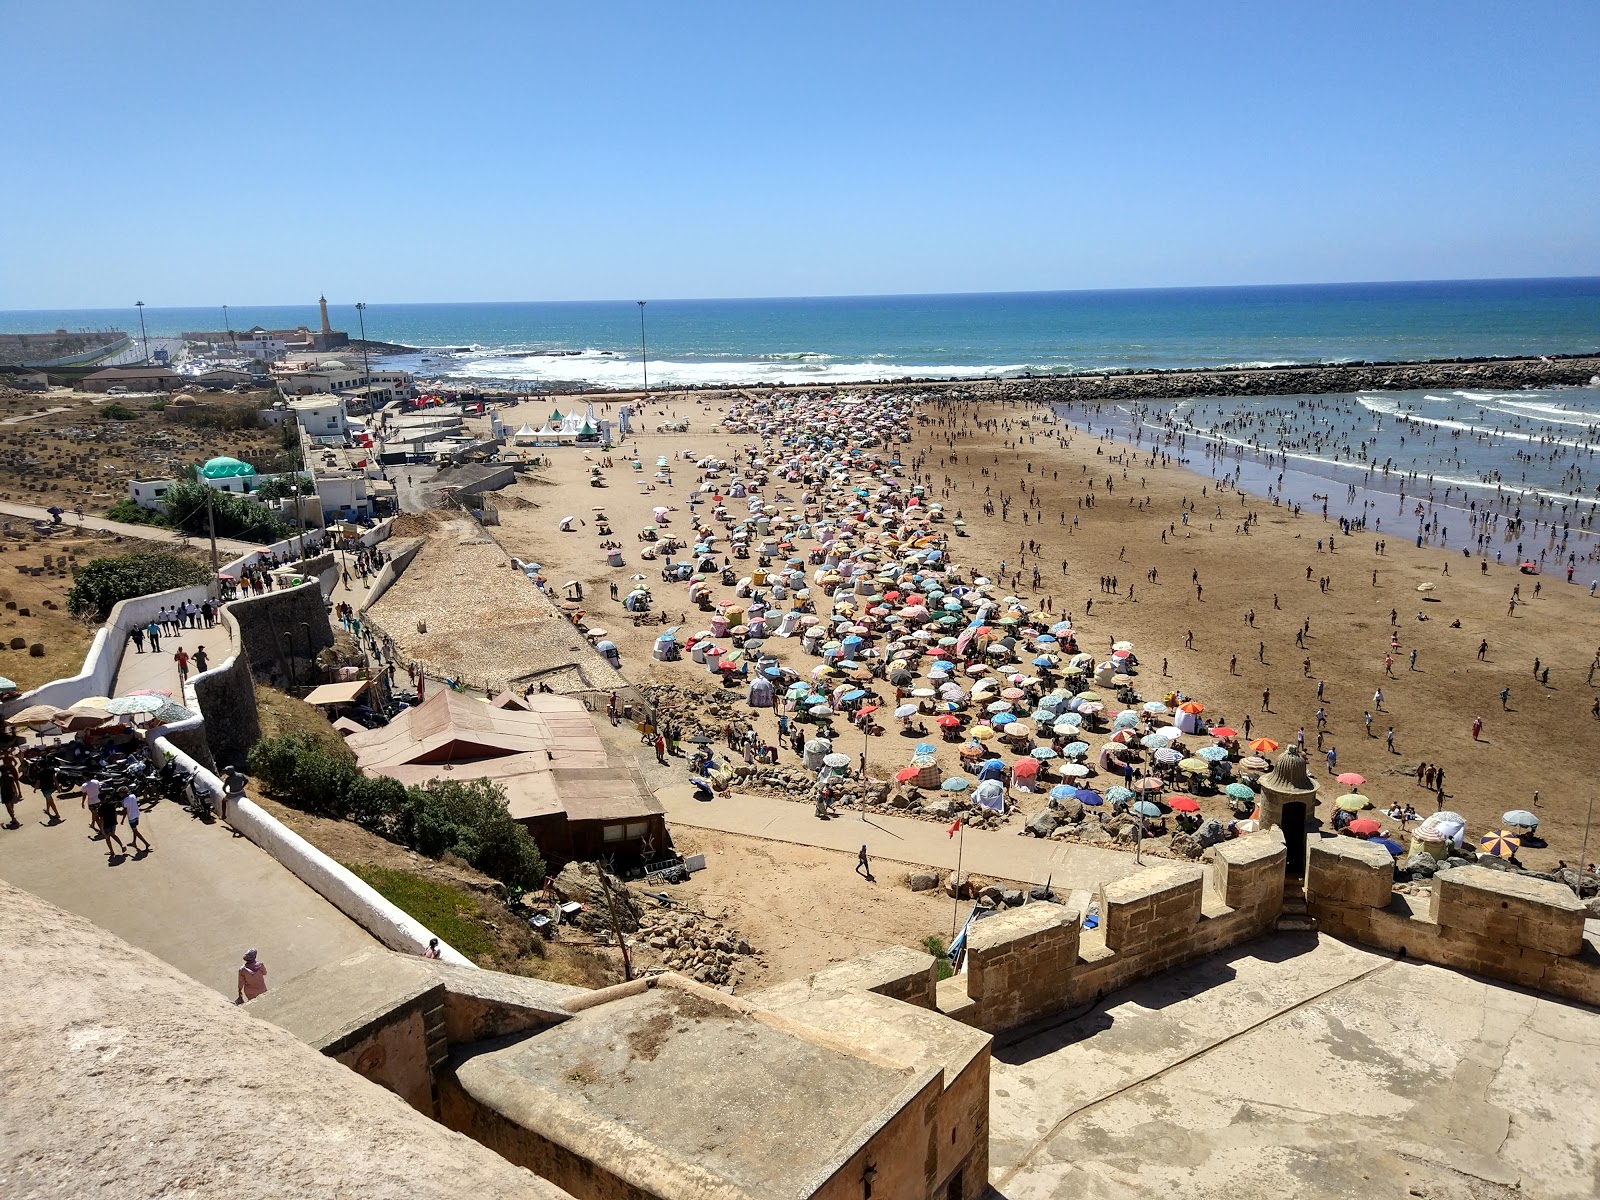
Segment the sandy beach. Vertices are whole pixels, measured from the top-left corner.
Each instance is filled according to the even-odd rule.
[[[1005,591],[1076,625],[1083,648],[1099,653],[1118,639],[1134,642],[1142,666],[1136,684],[1146,699],[1177,689],[1205,704],[1208,717],[1290,745],[1301,735],[1323,786],[1323,819],[1342,788],[1326,772],[1325,751],[1336,748],[1338,772],[1358,771],[1384,825],[1399,832],[1384,810],[1410,804],[1420,818],[1442,806],[1468,816],[1470,838],[1501,826],[1501,812],[1522,807],[1538,813],[1547,849],[1525,846],[1518,859],[1535,870],[1578,861],[1588,803],[1584,786],[1597,764],[1594,605],[1583,586],[1491,563],[1486,574],[1460,556],[1391,539],[1380,555],[1375,534],[1342,535],[1333,521],[1287,511],[1116,442],[1076,432],[1040,406],[933,396],[917,405],[910,445],[895,447],[952,514],[959,508],[967,536],[949,540],[950,559],[986,576],[1006,572]],[[671,482],[632,470],[619,450],[600,490],[586,482],[600,451],[558,450],[537,481],[510,488],[496,535],[512,554],[542,562],[549,580],[584,582],[587,618],[617,643],[629,679],[699,691],[715,685],[703,666],[651,661],[657,626],[636,627],[608,590],[638,572],[647,575],[655,606],[687,635],[705,624],[680,585],[660,582],[660,561],[640,562],[638,534],[661,505],[674,509],[663,532],[688,530],[687,501],[699,475],[682,452],[731,458],[751,437],[712,432],[736,397],[658,397],[625,447],[649,465],[664,454],[674,466]],[[839,748],[855,756],[866,747],[871,775],[885,779],[909,761],[914,742],[890,722],[882,738],[843,733]],[[591,517],[602,507],[628,558],[626,567],[607,568]],[[767,650],[806,675],[821,660],[801,654],[798,639],[768,639]],[[743,711],[764,740],[781,745],[774,712]],[[1421,787],[1416,773],[1420,763],[1445,768],[1443,793]],[[502,413],[509,426],[546,416],[542,400]],[[954,745],[935,740],[943,772],[957,771]],[[1043,794],[1012,793],[1024,815],[1044,806]],[[1206,816],[1227,817],[1226,807],[1215,796],[1204,801]],[[687,433],[656,433],[658,424],[687,419]],[[565,515],[580,517],[572,533],[555,532]]]

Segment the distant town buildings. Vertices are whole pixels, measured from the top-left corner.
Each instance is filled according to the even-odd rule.
[[[87,375],[79,385],[84,391],[105,393],[115,390],[130,392],[175,392],[188,385],[189,381],[170,369],[159,366],[108,367]]]

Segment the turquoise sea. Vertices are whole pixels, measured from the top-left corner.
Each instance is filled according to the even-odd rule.
[[[1549,279],[909,296],[708,300],[648,299],[644,314],[647,363],[641,364],[640,311],[636,301],[367,305],[366,332],[372,338],[429,349],[393,361],[423,374],[531,387],[562,382],[635,387],[646,364],[652,385],[817,382],[1159,368],[1586,352],[1600,349],[1600,278]],[[0,332],[95,328],[138,331],[138,314],[131,305],[123,310],[0,312]],[[150,336],[223,327],[223,308],[162,308],[153,300],[144,311]],[[231,328],[317,326],[315,297],[304,306],[229,306]],[[334,327],[360,332],[353,303],[329,303]]]

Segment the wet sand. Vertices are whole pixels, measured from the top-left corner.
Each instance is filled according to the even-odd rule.
[[[1314,509],[1292,512],[1129,446],[1073,430],[1045,407],[1004,401],[944,400],[931,391],[901,456],[928,477],[934,498],[963,513],[969,537],[951,539],[951,558],[984,573],[1023,571],[1009,591],[1075,621],[1085,648],[1095,653],[1114,640],[1132,640],[1143,665],[1136,685],[1148,700],[1178,686],[1234,725],[1288,744],[1301,728],[1323,789],[1323,818],[1342,789],[1327,773],[1318,750],[1317,683],[1323,682],[1322,748],[1337,747],[1339,771],[1357,771],[1380,810],[1409,803],[1424,816],[1441,802],[1415,780],[1419,761],[1445,767],[1444,806],[1466,814],[1471,838],[1497,827],[1504,810],[1529,807],[1541,815],[1549,849],[1524,848],[1519,860],[1536,870],[1579,859],[1590,781],[1600,763],[1600,723],[1591,713],[1598,691],[1586,678],[1600,643],[1600,601],[1555,574],[1533,577],[1492,561],[1486,575],[1454,553],[1392,538],[1379,556],[1374,532],[1344,535]],[[554,466],[508,492],[536,507],[503,506],[498,536],[512,553],[541,560],[551,581],[583,580],[590,622],[604,625],[623,653],[623,671],[635,680],[707,688],[714,681],[692,662],[656,663],[648,657],[657,628],[636,628],[606,589],[636,572],[648,575],[658,607],[692,634],[706,619],[687,604],[683,586],[660,583],[660,562],[640,562],[637,534],[658,504],[678,507],[669,530],[688,530],[686,500],[697,475],[681,451],[728,456],[750,439],[708,431],[726,402],[694,395],[657,398],[640,423],[641,476],[616,452],[603,490],[585,482],[599,450],[551,449]],[[586,518],[603,505],[629,561],[623,569],[607,569],[592,523],[560,535],[555,526],[568,513]],[[909,760],[912,742],[892,732],[870,743],[871,772],[882,779]],[[806,670],[817,664],[793,640],[767,642],[785,663]],[[541,399],[503,413],[507,425],[543,420],[548,402]],[[674,487],[650,478],[660,453],[674,460]],[[681,416],[691,421],[689,433],[654,434],[657,424]],[[775,716],[756,719],[764,738],[777,742]],[[1399,641],[1390,678],[1384,667],[1392,633]],[[1532,677],[1535,658],[1550,671],[1548,684]],[[839,747],[857,754],[858,735],[845,734]],[[1024,812],[1042,807],[1042,796],[1023,797]],[[1469,731],[1476,715],[1485,721],[1479,741]],[[1116,576],[1116,591],[1101,590],[1101,576]],[[1507,602],[1519,586],[1522,600],[1510,616]],[[1207,815],[1224,815],[1219,802],[1207,799]],[[1001,494],[1012,500],[1005,520],[998,509]],[[997,512],[983,513],[986,487]]]

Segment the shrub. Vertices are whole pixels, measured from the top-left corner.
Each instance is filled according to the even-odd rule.
[[[105,515],[109,519],[124,523],[166,527],[169,523],[161,513],[142,507],[133,500],[125,498],[109,508]]]
[[[243,495],[216,490],[199,481],[183,481],[168,489],[163,498],[170,524],[194,536],[208,536],[213,521],[217,536],[270,544],[288,537],[291,531],[289,523],[272,509]]]
[[[921,945],[926,952],[935,958],[936,966],[936,980],[942,980],[950,978],[954,975],[954,970],[949,958],[948,950],[942,938],[937,935],[929,935],[922,940]]]
[[[508,815],[503,787],[489,781],[434,781],[407,789],[407,802],[396,827],[401,841],[431,858],[453,852],[478,870],[509,885],[529,890],[542,884],[546,865],[530,835]]]
[[[385,833],[391,829],[396,818],[407,802],[407,790],[400,782],[392,778],[381,776],[371,778],[359,775],[351,784],[345,798],[345,803],[350,819],[375,832]]]
[[[149,552],[95,559],[80,571],[68,596],[68,611],[74,615],[105,620],[114,605],[125,599],[153,594],[171,589],[201,585],[209,582],[210,572],[200,564],[174,554],[162,552]]]
[[[120,421],[129,421],[138,419],[140,413],[119,401],[114,401],[100,408],[101,419]]]
[[[348,810],[348,795],[359,776],[353,756],[346,750],[333,752],[302,733],[291,733],[258,741],[248,755],[248,769],[273,791],[287,798],[293,798],[299,806],[325,815],[343,818]]]
[[[530,834],[509,816],[503,788],[489,780],[435,781],[410,789],[388,777],[368,778],[360,774],[348,749],[330,750],[303,732],[259,739],[248,755],[248,768],[269,790],[300,807],[328,816],[352,819],[435,860],[450,854],[513,889],[529,890],[542,885],[547,866]]]

